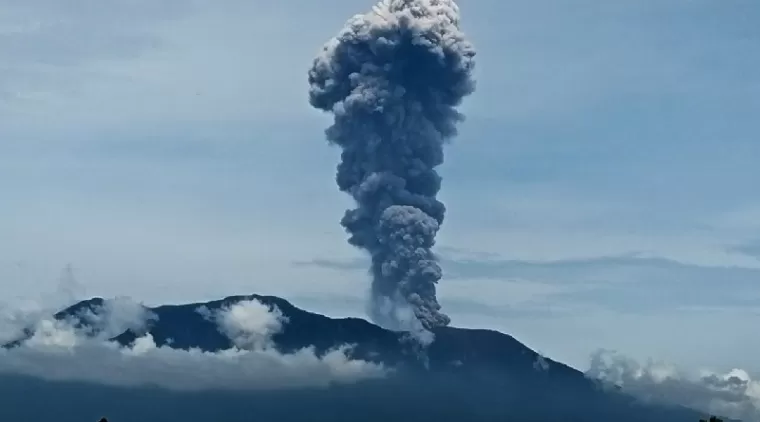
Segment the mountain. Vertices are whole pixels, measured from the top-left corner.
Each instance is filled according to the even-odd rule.
[[[230,297],[213,302],[161,306],[149,309],[153,315],[146,328],[157,345],[181,349],[196,348],[211,352],[231,348],[231,340],[220,332],[217,324],[197,311],[202,306],[213,312],[243,300],[256,299],[264,304],[276,306],[288,320],[282,331],[271,337],[278,350],[288,353],[312,345],[320,355],[339,345],[353,344],[352,357],[379,362],[397,370],[384,379],[318,388],[257,392],[206,391],[200,392],[176,392],[153,387],[130,388],[112,387],[76,382],[54,382],[19,376],[0,376],[0,393],[5,400],[0,409],[0,421],[36,420],[75,421],[96,420],[105,414],[112,421],[278,421],[464,421],[608,421],[695,422],[705,415],[685,408],[640,402],[621,392],[602,386],[575,369],[542,357],[512,337],[495,331],[447,327],[434,329],[435,340],[424,350],[406,334],[387,330],[358,318],[335,319],[302,310],[279,297],[251,295]],[[74,318],[105,303],[97,298],[79,303],[55,315],[56,319]],[[140,334],[127,330],[112,340],[129,346]],[[24,339],[5,346],[17,347]],[[42,397],[45,406],[37,405]]]

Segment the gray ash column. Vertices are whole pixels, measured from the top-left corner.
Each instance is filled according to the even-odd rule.
[[[436,198],[441,186],[441,178],[435,168],[444,161],[443,144],[456,134],[456,125],[464,118],[456,109],[464,97],[474,92],[475,84],[472,76],[475,52],[459,27],[459,9],[452,0],[386,0],[377,4],[370,13],[353,17],[336,37],[327,43],[309,71],[310,105],[333,114],[334,122],[326,131],[328,141],[343,148],[336,179],[340,189],[356,199],[356,208],[347,211],[341,222],[350,235],[349,243],[368,251],[372,258],[372,297],[369,316],[382,325],[409,329],[409,310],[425,328],[448,325],[451,319],[441,312],[436,296],[436,283],[442,278],[442,271],[431,249],[444,218],[445,206]]]

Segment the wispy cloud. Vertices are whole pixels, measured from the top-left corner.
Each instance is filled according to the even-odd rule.
[[[4,13],[0,21],[0,57],[4,63],[0,71],[0,91],[6,94],[0,106],[0,119],[12,111],[33,110],[33,106],[45,106],[50,102],[60,103],[64,97],[76,96],[81,88],[97,79],[113,79],[116,75],[97,71],[97,64],[111,60],[124,61],[134,59],[149,50],[158,48],[164,42],[155,31],[157,25],[169,20],[181,17],[192,8],[192,2],[170,0],[122,2],[106,6],[85,1],[75,0],[63,6],[58,2],[47,0],[32,0],[23,2],[0,1]]]
[[[760,276],[760,269],[752,268],[692,265],[668,259],[632,254],[628,255],[545,261],[457,258],[441,253],[441,263],[445,276],[440,285],[442,297],[447,298],[447,290],[452,290],[452,304],[466,296],[471,301],[489,302],[489,298],[496,296],[508,308],[510,292],[520,295],[519,286],[524,285],[531,299],[521,301],[523,305],[544,306],[554,303],[592,306],[627,312],[643,312],[681,307],[712,306],[727,306],[749,309],[760,309],[760,296],[757,292],[757,281]],[[308,263],[313,266],[340,271],[365,271],[368,264],[366,259],[357,258],[349,260],[317,259]],[[487,286],[488,294],[480,294]],[[297,265],[308,265],[302,261]],[[458,286],[466,286],[464,290]]]
[[[731,246],[727,248],[729,252],[737,253],[752,257],[760,260],[760,240],[755,240],[743,244]]]

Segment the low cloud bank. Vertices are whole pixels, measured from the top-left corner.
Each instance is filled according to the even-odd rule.
[[[625,391],[643,400],[657,401],[678,404],[709,413],[742,420],[746,422],[760,422],[760,380],[754,379],[744,370],[736,369],[724,374],[710,371],[700,371],[696,373],[689,373],[672,365],[650,361],[643,364],[614,352],[602,350],[592,355],[590,368],[587,372],[587,376],[619,386]]]
[[[319,357],[311,346],[292,353],[282,354],[274,348],[270,337],[283,329],[287,320],[276,307],[270,307],[256,300],[244,301],[214,312],[203,310],[206,316],[216,322],[221,332],[230,338],[234,346],[230,349],[212,353],[195,349],[182,350],[164,346],[158,347],[150,334],[144,332],[145,323],[152,316],[143,306],[127,299],[106,300],[103,306],[82,316],[91,328],[78,327],[75,321],[58,321],[49,316],[33,322],[34,334],[19,346],[11,349],[0,349],[0,373],[29,375],[49,380],[85,381],[118,386],[153,385],[169,389],[186,391],[211,389],[258,390],[328,386],[333,383],[349,383],[363,379],[383,377],[386,372],[383,367],[369,362],[350,359],[347,354],[350,346],[339,347]],[[128,328],[143,334],[130,346],[124,347],[106,340]],[[28,325],[28,318],[16,318],[5,327]]]

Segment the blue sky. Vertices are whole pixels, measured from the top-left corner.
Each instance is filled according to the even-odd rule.
[[[743,368],[759,373],[760,279],[760,200],[757,196],[760,120],[760,3],[753,0],[598,2],[462,0],[463,27],[478,49],[478,91],[462,106],[468,117],[454,143],[447,148],[442,197],[449,210],[438,241],[445,276],[439,287],[441,302],[458,326],[492,327],[509,333],[550,356],[581,367],[598,347],[617,349],[639,359],[658,358],[692,367]],[[306,72],[319,47],[353,14],[368,10],[373,1],[273,2],[232,0],[140,0],[97,6],[86,0],[0,1],[0,192],[4,193],[0,217],[0,296],[29,297],[55,290],[60,270],[70,263],[87,295],[129,295],[148,303],[179,302],[253,292],[284,295],[300,305],[333,315],[362,315],[368,282],[362,254],[348,246],[338,221],[350,203],[332,182],[339,152],[324,141],[323,131],[330,119],[308,106]]]

